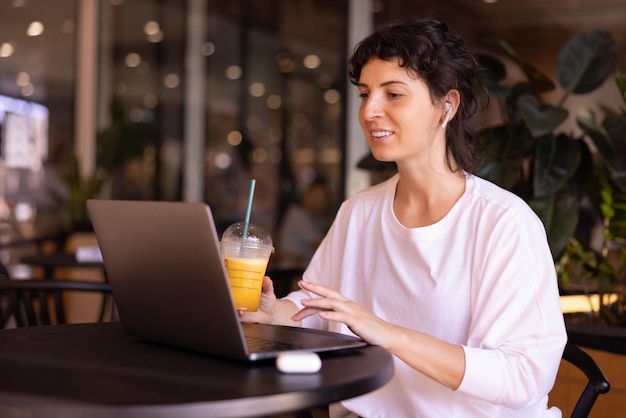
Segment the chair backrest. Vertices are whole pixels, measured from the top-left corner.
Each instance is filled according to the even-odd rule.
[[[609,382],[600,368],[593,358],[587,353],[577,346],[572,343],[568,342],[563,353],[562,358],[576,367],[586,375],[588,382],[578,399],[571,416],[573,418],[587,418],[599,395],[605,394],[610,390],[610,386]]]
[[[66,323],[66,317],[63,296],[65,292],[96,292],[107,296],[112,292],[108,283],[103,283],[72,280],[28,279],[20,279],[0,278],[0,301],[3,305],[0,311],[0,324],[3,328],[12,315],[18,327]],[[101,311],[100,321],[104,319]]]

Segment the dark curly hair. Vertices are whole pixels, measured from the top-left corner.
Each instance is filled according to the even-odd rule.
[[[432,100],[442,99],[452,88],[460,93],[460,105],[455,116],[450,122],[446,131],[446,145],[448,166],[455,171],[449,156],[452,156],[459,168],[470,173],[475,173],[480,166],[482,153],[482,142],[480,137],[467,122],[479,109],[478,92],[483,86],[479,73],[478,63],[466,47],[461,37],[451,32],[445,23],[433,17],[413,17],[402,21],[385,25],[358,43],[349,62],[349,77],[352,84],[358,84],[363,66],[374,57],[389,61],[397,59],[400,66],[415,73],[428,86]]]

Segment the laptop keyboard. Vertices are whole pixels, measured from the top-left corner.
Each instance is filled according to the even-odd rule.
[[[300,345],[293,343],[281,341],[269,340],[264,339],[247,335],[245,335],[246,343],[249,351],[254,352],[268,352],[281,351],[296,350],[305,347]]]

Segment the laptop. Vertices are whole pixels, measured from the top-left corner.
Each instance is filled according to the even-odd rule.
[[[274,358],[282,351],[303,351],[324,352],[364,346],[365,342],[355,337],[326,331],[276,325],[241,323],[234,307],[223,261],[220,252],[219,239],[210,207],[203,203],[160,201],[99,200],[92,199],[87,202],[87,208],[101,252],[105,269],[116,303],[122,328],[129,334],[143,339],[219,356],[240,360],[256,360]]]

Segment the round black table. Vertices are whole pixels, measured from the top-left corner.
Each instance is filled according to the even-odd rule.
[[[100,268],[104,269],[104,265],[102,261],[77,261],[75,253],[67,253],[59,252],[57,253],[48,253],[29,255],[21,257],[19,262],[26,264],[43,268],[45,277],[50,278],[54,277],[54,270],[57,268]]]
[[[365,394],[386,384],[393,375],[393,357],[381,347],[373,346],[322,354],[323,365],[320,372],[313,374],[283,374],[277,370],[272,360],[250,363],[235,361],[139,340],[126,334],[118,322],[108,323],[58,325],[2,330],[0,336],[0,416],[4,418],[31,417],[108,417],[125,418],[148,417],[204,418],[211,417],[255,417],[298,411]]]

